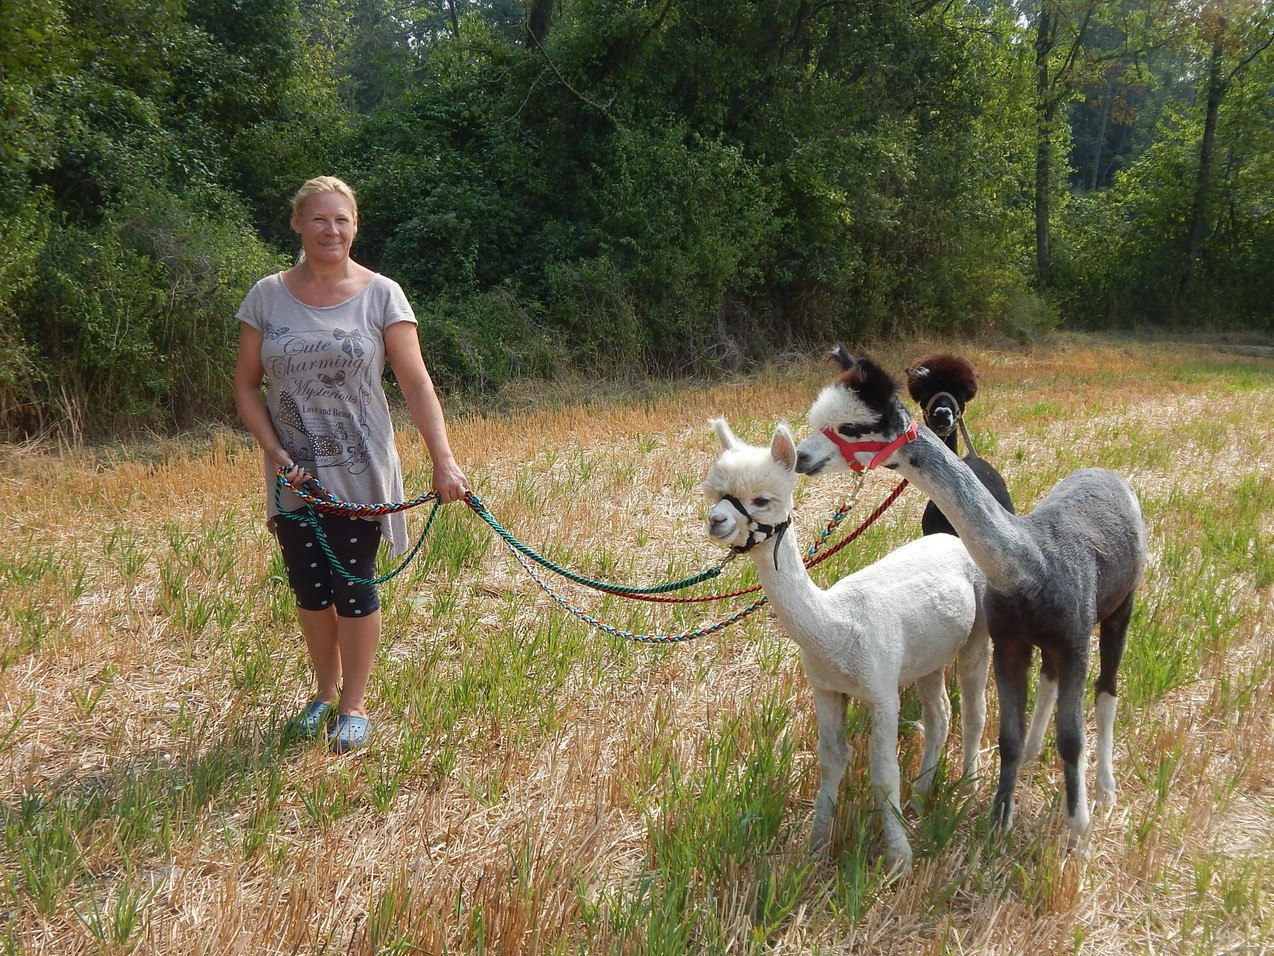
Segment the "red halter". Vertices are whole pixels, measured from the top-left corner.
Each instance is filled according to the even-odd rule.
[[[823,430],[823,434],[837,446],[849,468],[853,471],[858,472],[874,469],[901,447],[916,438],[918,433],[918,423],[913,419],[906,430],[891,442],[875,441],[849,442],[830,427]],[[864,466],[859,463],[856,454],[876,452],[868,465]]]

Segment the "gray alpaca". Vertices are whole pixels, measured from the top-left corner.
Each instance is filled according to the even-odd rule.
[[[898,382],[867,356],[856,359],[839,347],[833,354],[845,371],[816,398],[808,417],[813,433],[799,445],[798,471],[809,474],[882,465],[900,473],[933,499],[958,530],[962,542],[988,579],[987,614],[1000,707],[1000,778],[992,809],[993,820],[1010,827],[1020,763],[1039,754],[1048,714],[1056,703],[1056,737],[1064,771],[1070,847],[1076,847],[1088,829],[1083,702],[1092,631],[1099,626],[1100,671],[1096,682],[1097,794],[1102,803],[1113,799],[1115,788],[1112,759],[1117,676],[1135,598],[1146,565],[1146,532],[1138,500],[1126,479],[1100,467],[1081,469],[1063,478],[1030,514],[1012,515],[999,505],[968,468],[927,428],[918,428],[897,395]],[[1030,733],[1026,736],[1027,677],[1035,646],[1042,650],[1042,671]]]

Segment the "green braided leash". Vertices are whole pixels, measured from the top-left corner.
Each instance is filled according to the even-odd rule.
[[[286,480],[280,477],[275,488],[275,503],[278,514],[286,519],[302,522],[312,522],[320,547],[327,557],[333,569],[350,584],[377,586],[392,579],[405,570],[421,548],[437,514],[441,501],[436,501],[423,530],[413,547],[398,566],[386,574],[375,578],[364,578],[348,571],[335,553],[324,530],[318,520],[318,511],[308,500],[316,500],[309,495],[300,495],[307,503],[304,511],[294,512],[284,511],[281,506],[280,493]],[[432,493],[422,497],[422,502],[438,496]],[[391,513],[382,511],[368,514],[380,514]]]
[[[684,642],[712,634],[742,620],[761,608],[768,602],[768,598],[764,596],[733,614],[709,625],[676,634],[640,634],[614,627],[586,613],[557,594],[536,572],[510,540],[505,539],[506,544],[517,561],[535,582],[563,609],[572,615],[599,630],[634,643],[655,644],[667,644]]]
[[[470,507],[515,553],[519,553],[548,569],[573,582],[607,593],[623,596],[657,595],[683,589],[719,576],[730,557],[726,558],[701,572],[683,579],[649,587],[640,588],[601,582],[573,572],[556,564],[520,541],[499,523],[476,494],[471,493],[466,500]]]
[[[638,595],[656,595],[684,589],[719,576],[728,559],[724,559],[708,569],[686,578],[646,588],[632,587],[595,580],[563,568],[521,542],[502,526],[477,495],[471,492],[465,500],[471,509],[507,544],[542,566],[574,582],[606,593]],[[312,509],[335,515],[351,517],[366,517],[402,511],[438,497],[434,491],[404,502],[365,504],[349,502],[337,498],[325,489],[317,478],[310,478],[301,489],[292,488],[286,479],[286,469],[278,470],[275,493],[276,507],[283,514],[279,502],[279,495],[283,487],[287,486]],[[311,485],[318,491],[318,496],[307,489]]]

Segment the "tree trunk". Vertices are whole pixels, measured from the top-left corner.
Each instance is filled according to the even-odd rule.
[[[1202,241],[1207,226],[1207,212],[1219,107],[1225,91],[1225,82],[1222,76],[1223,68],[1225,18],[1221,17],[1218,21],[1211,51],[1208,77],[1205,119],[1189,227],[1185,242],[1185,264],[1178,291],[1185,293],[1193,283]]]
[[[1104,151],[1104,141],[1114,98],[1113,82],[1108,75],[1099,126],[1095,139],[1089,179],[1089,192],[1096,191],[1098,185],[1103,179],[1100,172]]]
[[[1050,234],[1049,229],[1052,149],[1051,136],[1054,109],[1049,84],[1049,57],[1055,41],[1056,14],[1051,3],[1045,2],[1041,7],[1034,45],[1036,74],[1036,148],[1034,213],[1035,218],[1037,281],[1041,286],[1047,284],[1050,260]]]
[[[548,36],[556,0],[535,0],[527,18],[525,42],[526,47],[533,50],[542,47]]]

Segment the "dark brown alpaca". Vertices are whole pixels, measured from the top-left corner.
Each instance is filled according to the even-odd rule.
[[[954,453],[959,454],[957,427],[964,433],[967,450],[962,460],[968,465],[980,482],[1009,513],[1017,513],[1002,475],[989,463],[980,457],[972,445],[963,421],[965,409],[978,391],[978,377],[974,367],[966,360],[951,353],[931,353],[911,365],[905,372],[909,395],[922,409],[925,423]],[[925,535],[939,533],[957,534],[955,528],[934,502],[930,501],[922,514],[922,530]]]

